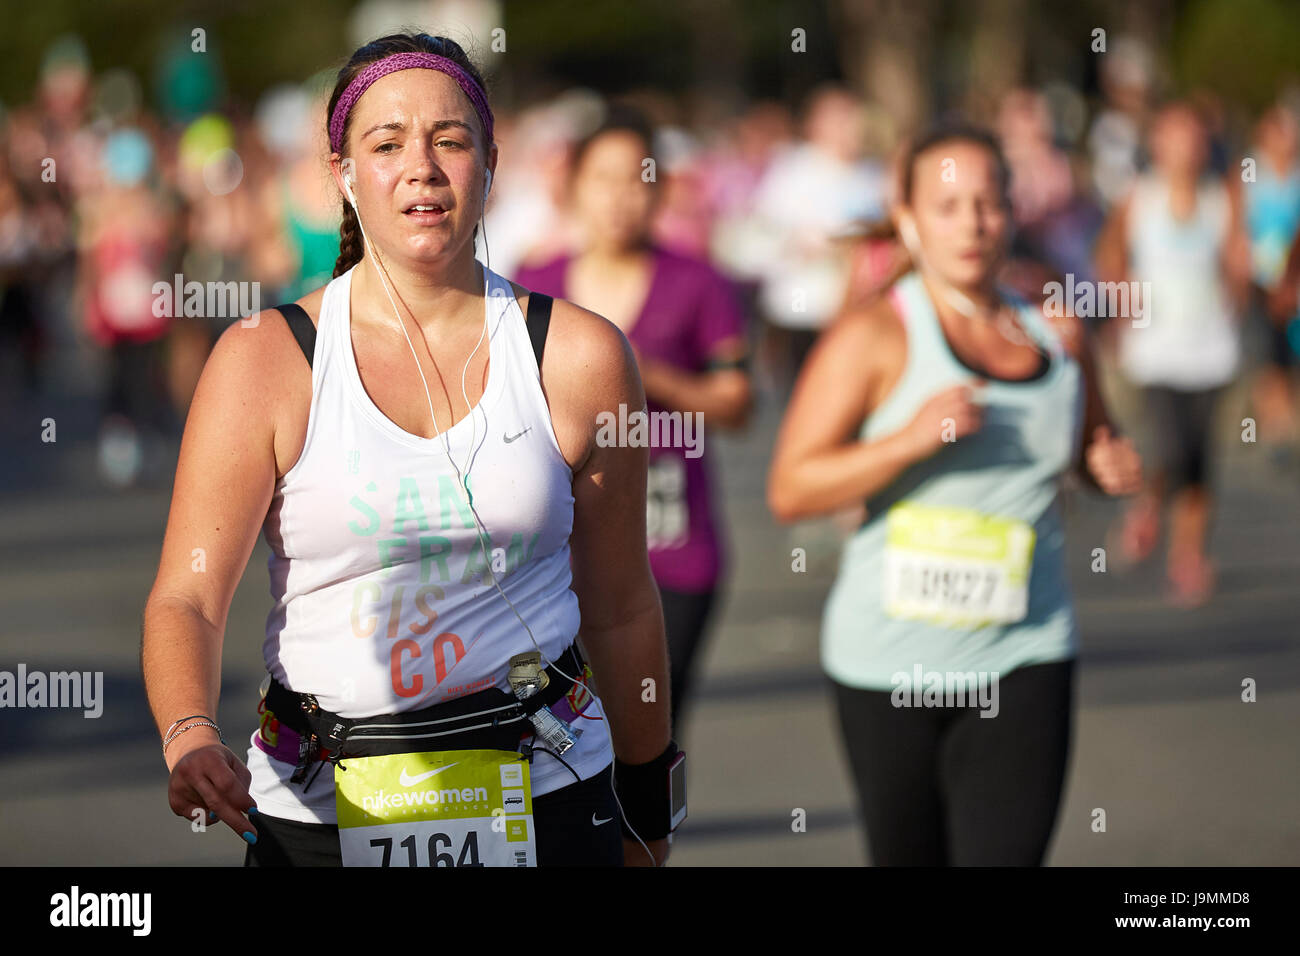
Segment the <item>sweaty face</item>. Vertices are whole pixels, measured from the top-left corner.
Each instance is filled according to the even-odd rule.
[[[652,185],[642,180],[642,164],[646,156],[645,145],[638,136],[630,132],[612,131],[601,135],[589,144],[574,174],[573,199],[576,213],[591,243],[623,249],[640,242],[649,232],[653,209]]]
[[[951,284],[961,288],[981,285],[991,278],[1004,252],[1009,236],[1009,217],[1001,187],[997,159],[980,144],[956,141],[937,144],[919,155],[914,164],[911,209],[926,263]]]
[[[346,155],[353,160],[356,178],[355,189],[365,234],[384,254],[423,263],[455,256],[470,240],[482,210],[485,179],[483,133],[472,105],[452,77],[430,69],[408,69],[383,76],[367,90],[352,108]]]

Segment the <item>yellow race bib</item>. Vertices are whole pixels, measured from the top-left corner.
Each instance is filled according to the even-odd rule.
[[[536,866],[529,765],[519,753],[494,750],[463,750],[345,758],[335,772],[339,836],[344,866],[412,867],[441,866]]]
[[[947,627],[967,627],[995,623],[1011,623],[1022,620],[1027,612],[1028,588],[1035,537],[1034,528],[1022,520],[984,514],[976,510],[928,506],[904,501],[892,507],[887,514],[884,595],[886,613],[893,617],[924,620]]]

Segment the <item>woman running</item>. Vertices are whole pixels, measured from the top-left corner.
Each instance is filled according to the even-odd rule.
[[[597,443],[596,423],[604,412],[645,401],[633,356],[620,330],[597,315],[515,286],[475,261],[473,242],[498,156],[482,78],[456,42],[423,34],[388,36],[361,47],[340,72],[328,109],[332,172],[345,200],[335,278],[326,286],[223,334],[204,370],[187,423],[159,572],[146,608],[142,660],[151,706],[163,738],[171,809],[180,816],[218,818],[246,838],[248,865],[537,865],[662,863],[668,850],[670,765],[681,764],[670,735],[668,697],[642,698],[646,679],[665,687],[667,663],[661,608],[645,554],[645,449]],[[217,728],[221,649],[231,599],[261,527],[266,531],[272,598],[263,648],[269,675],[245,766]]]
[[[820,659],[833,684],[872,859],[878,865],[1039,865],[1052,831],[1067,761],[1076,625],[1066,576],[1063,525],[1057,498],[1062,477],[1071,467],[1108,494],[1127,494],[1139,487],[1139,463],[1129,441],[1112,435],[1079,325],[1072,317],[1048,322],[1041,307],[1008,298],[996,282],[1009,240],[1008,171],[994,139],[981,131],[951,126],[920,137],[904,158],[894,222],[916,266],[871,304],[845,312],[826,332],[801,375],[779,436],[769,478],[768,503],[779,520],[789,522],[866,500],[867,518],[847,544],[824,615]]]
[[[655,187],[642,180],[643,159],[654,155],[651,126],[639,113],[621,106],[575,148],[571,188],[572,205],[586,242],[583,249],[517,275],[521,284],[540,292],[570,299],[609,318],[627,335],[638,362],[651,416],[675,414],[682,418],[682,442],[652,448],[647,486],[647,540],[651,567],[661,595],[670,657],[673,734],[680,736],[682,707],[723,572],[725,550],[715,511],[702,430],[685,431],[688,420],[702,420],[712,427],[739,428],[747,417],[751,396],[745,364],[745,330],[740,307],[726,279],[705,263],[661,249],[650,238],[656,198]]]
[[[1239,188],[1228,188],[1220,177],[1207,175],[1210,141],[1203,119],[1190,104],[1171,103],[1154,120],[1151,133],[1152,169],[1138,178],[1127,198],[1114,210],[1097,246],[1098,273],[1107,281],[1140,283],[1149,293],[1145,316],[1140,321],[1118,316],[1119,363],[1126,378],[1141,390],[1141,404],[1157,454],[1150,482],[1129,508],[1119,529],[1126,563],[1144,560],[1156,546],[1164,502],[1169,501],[1169,529],[1166,568],[1171,603],[1192,608],[1207,602],[1213,593],[1216,572],[1206,552],[1213,507],[1210,461],[1214,443],[1212,429],[1219,400],[1238,373],[1241,354],[1240,318],[1248,301],[1250,258]]]

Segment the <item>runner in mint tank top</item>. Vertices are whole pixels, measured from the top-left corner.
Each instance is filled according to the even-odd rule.
[[[745,337],[742,312],[728,280],[707,264],[656,246],[650,238],[656,188],[641,179],[642,159],[653,154],[651,127],[638,112],[618,106],[576,149],[572,182],[573,208],[588,239],[585,248],[517,274],[521,285],[589,307],[622,327],[636,353],[651,416],[670,413],[683,418],[682,442],[651,448],[647,492],[647,537],[650,565],[660,591],[670,655],[674,730],[678,735],[693,670],[726,568],[725,539],[715,507],[710,457],[702,429],[685,432],[686,415],[709,427],[737,428],[744,423],[751,400],[744,359]]]
[[[821,664],[833,684],[846,751],[855,778],[870,858],[877,865],[1039,865],[1053,829],[1067,762],[1074,661],[1079,640],[1066,572],[1064,531],[1058,498],[1061,478],[1072,469],[1105,494],[1131,494],[1140,487],[1140,464],[1130,442],[1112,434],[1080,325],[1074,318],[1048,319],[1039,305],[1019,300],[995,281],[1008,244],[1008,171],[995,140],[980,130],[952,125],[921,136],[905,156],[894,221],[914,265],[876,300],[844,314],[825,333],[805,366],[783,424],[769,476],[768,501],[779,520],[791,521],[865,502],[866,518],[848,542],[822,617]]]
[[[225,331],[207,362],[187,421],[158,576],[146,608],[142,652],[145,681],[169,773],[168,804],[187,824],[207,814],[244,837],[245,866],[489,866],[662,865],[671,833],[685,816],[683,756],[671,738],[668,656],[659,597],[646,555],[646,447],[600,442],[601,417],[645,403],[632,350],[618,328],[597,314],[511,283],[476,259],[474,242],[499,156],[482,77],[458,43],[424,34],[395,34],[365,44],[340,71],[327,110],[331,170],[343,201],[337,260],[327,285]],[[260,642],[267,670],[256,712],[248,701],[245,759],[229,747],[216,721],[222,644],[230,602],[260,531],[266,535],[271,603]],[[663,689],[652,701],[642,698],[647,678]]]

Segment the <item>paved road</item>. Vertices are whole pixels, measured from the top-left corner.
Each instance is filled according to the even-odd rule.
[[[1257,447],[1232,441],[1231,415],[1225,415],[1225,495],[1214,539],[1224,565],[1221,594],[1202,612],[1171,611],[1160,602],[1158,566],[1123,575],[1090,573],[1089,552],[1102,544],[1114,505],[1079,492],[1068,503],[1073,578],[1084,637],[1075,740],[1065,798],[1049,860],[1053,864],[1243,865],[1300,863],[1295,732],[1300,720],[1300,646],[1296,598],[1300,564],[1300,496],[1294,482],[1270,471]],[[59,406],[60,442],[41,446],[30,423],[53,409],[22,405],[0,423],[9,461],[0,464],[0,668],[103,671],[105,714],[94,720],[64,710],[0,710],[0,864],[238,864],[243,845],[224,828],[194,835],[165,806],[165,774],[138,673],[139,617],[156,568],[170,494],[167,477],[155,486],[118,494],[96,487],[92,449],[84,440],[87,405],[70,401]],[[834,529],[825,521],[778,528],[765,511],[762,488],[779,405],[769,401],[741,440],[714,436],[731,532],[734,574],[703,662],[704,672],[683,742],[691,754],[691,816],[676,842],[673,865],[855,865],[866,859],[825,683],[816,666],[817,620],[835,568]],[[221,722],[233,738],[251,733],[260,671],[260,637],[268,604],[265,544],[260,541],[232,606],[225,650]],[[790,549],[809,548],[808,572],[790,572]],[[1258,703],[1239,701],[1242,680],[1258,682]],[[1108,832],[1090,832],[1092,810],[1107,810]],[[794,810],[806,811],[807,832],[792,832]]]

